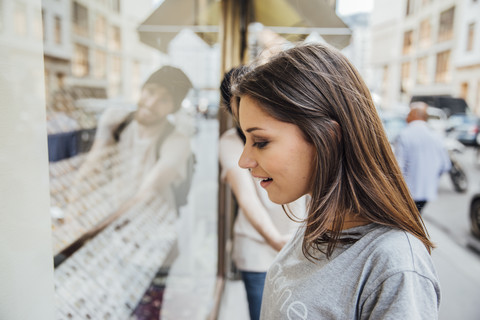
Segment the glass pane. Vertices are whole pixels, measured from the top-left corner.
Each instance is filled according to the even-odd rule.
[[[94,2],[74,2],[71,17],[66,10],[58,10],[58,3],[44,2],[45,16],[63,22],[58,28],[72,23],[74,34],[57,45],[73,48],[73,57],[66,60],[54,55],[59,51],[46,49],[48,135],[51,208],[55,270],[56,309],[59,318],[100,319],[157,319],[163,313],[173,319],[206,318],[213,303],[217,269],[217,212],[218,174],[217,145],[219,126],[217,118],[220,74],[220,49],[218,44],[208,44],[197,34],[188,30],[173,31],[164,51],[140,41],[137,29],[157,9],[150,0],[122,1],[110,1],[107,6]],[[67,68],[61,83],[53,76]]]

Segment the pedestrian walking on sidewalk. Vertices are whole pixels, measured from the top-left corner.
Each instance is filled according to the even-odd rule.
[[[273,202],[280,204],[290,203],[307,194],[311,196],[306,219],[294,238],[284,246],[267,272],[261,310],[261,319],[289,319],[293,316],[306,319],[437,319],[440,297],[439,283],[430,254],[433,244],[429,239],[423,222],[401,173],[368,89],[352,64],[337,50],[322,44],[302,44],[279,53],[258,65],[252,64],[249,71],[236,80],[232,87],[233,94],[240,98],[237,120],[247,139],[239,163],[240,167],[248,169],[266,191]]]
[[[441,137],[436,134],[433,130],[429,128],[427,123],[428,117],[427,109],[428,105],[420,101],[411,103],[411,109],[406,118],[408,125],[401,131],[396,140],[394,149],[397,160],[416,205],[420,213],[427,202],[436,199],[438,190],[439,180],[442,174],[449,171],[451,167],[451,162],[447,151]]]

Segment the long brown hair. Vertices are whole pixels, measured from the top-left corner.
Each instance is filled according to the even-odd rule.
[[[336,245],[344,240],[339,238],[346,215],[354,215],[368,221],[403,230],[412,234],[422,241],[430,253],[433,245],[430,241],[424,224],[405,183],[368,90],[357,70],[339,51],[326,45],[314,44],[303,44],[279,53],[263,64],[255,66],[234,83],[232,89],[234,94],[241,97],[246,95],[258,101],[261,108],[277,120],[297,125],[302,131],[306,141],[313,144],[316,150],[311,202],[309,207],[303,244],[303,252],[306,257],[315,259],[310,249],[315,248],[322,251],[326,243],[326,255],[330,256]]]

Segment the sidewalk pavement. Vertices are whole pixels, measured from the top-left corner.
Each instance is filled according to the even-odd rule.
[[[431,237],[432,241],[436,244],[437,248],[433,250],[432,255],[437,271],[441,287],[441,300],[439,316],[440,320],[456,319],[469,320],[475,320],[480,319],[480,256],[477,254],[458,244],[432,222],[426,221],[426,225]]]

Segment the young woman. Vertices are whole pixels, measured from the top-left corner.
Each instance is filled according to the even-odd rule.
[[[291,220],[284,214],[282,206],[269,200],[265,190],[255,183],[248,171],[238,166],[238,160],[242,152],[245,138],[237,126],[224,132],[220,138],[219,147],[219,160],[222,168],[221,177],[231,188],[235,196],[239,209],[235,220],[233,234],[233,247],[232,258],[240,272],[246,289],[250,319],[258,320],[260,316],[260,310],[266,273],[278,252],[293,235],[300,225],[299,223]],[[230,80],[242,73],[243,67],[238,67],[228,72],[225,76],[220,88],[222,96],[222,105],[231,114],[237,111],[237,102],[232,100],[230,89]],[[306,201],[304,196],[288,206],[298,218],[305,218]]]
[[[367,88],[356,69],[340,52],[327,46],[309,44],[294,47],[278,54],[262,65],[254,66],[233,84],[232,91],[240,100],[237,120],[247,140],[239,162],[240,167],[249,169],[273,202],[280,204],[289,203],[306,194],[311,196],[305,223],[293,240],[284,246],[267,273],[261,311],[261,319],[399,319],[436,319],[440,300],[439,283],[430,255],[433,246],[428,237],[425,227],[403,179]]]

